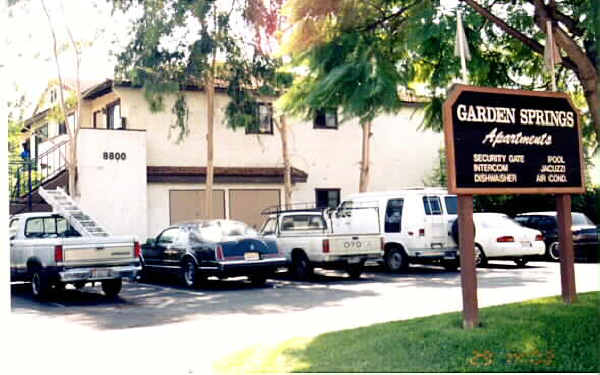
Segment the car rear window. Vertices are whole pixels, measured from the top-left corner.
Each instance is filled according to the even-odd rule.
[[[441,215],[442,213],[441,202],[439,197],[435,196],[424,196],[423,199],[424,208],[426,215]]]
[[[282,218],[281,225],[281,231],[308,231],[317,230],[321,231],[326,229],[326,225],[324,220],[321,216],[313,215],[294,215],[292,216],[286,216]]]

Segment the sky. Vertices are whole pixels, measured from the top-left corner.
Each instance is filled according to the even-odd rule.
[[[87,43],[83,50],[80,75],[82,80],[101,80],[112,77],[115,60],[112,51],[117,51],[128,42],[128,26],[131,16],[119,14],[111,15],[111,6],[104,0],[45,0],[56,32],[60,52],[59,61],[62,77],[75,77],[75,56],[72,48],[65,48],[69,41],[65,25],[69,25],[75,40]],[[17,4],[2,10],[2,32],[1,36],[2,52],[0,67],[3,87],[9,87],[6,100],[13,100],[18,92],[26,93],[28,101],[35,102],[46,87],[49,80],[58,76],[53,54],[53,47],[49,24],[39,0],[20,0]]]

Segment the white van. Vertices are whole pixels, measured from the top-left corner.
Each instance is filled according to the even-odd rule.
[[[360,216],[360,210],[344,210],[345,208],[365,206],[374,206],[379,208],[379,232],[384,238],[384,254],[383,261],[387,270],[394,272],[407,268],[410,263],[433,264],[439,264],[450,270],[454,270],[458,267],[457,254],[457,246],[450,235],[452,223],[457,217],[457,196],[449,194],[445,188],[408,188],[400,190],[392,191],[359,193],[350,195],[343,200],[338,209],[340,213],[348,218],[345,223],[338,219],[338,224],[347,228],[337,228],[338,233],[343,232],[363,232],[355,226],[372,226],[372,218],[359,219],[358,217],[350,218],[351,215]]]

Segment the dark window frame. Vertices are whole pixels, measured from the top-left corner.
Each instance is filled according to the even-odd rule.
[[[256,115],[258,118],[258,125],[257,129],[246,128],[246,134],[270,135],[274,135],[273,123],[273,104],[269,102],[258,102],[256,109]],[[269,110],[269,131],[264,131],[260,129],[260,107],[265,105]]]
[[[339,188],[315,188],[315,203],[316,207],[321,207],[319,204],[319,193],[328,192],[326,193],[332,192],[336,192],[337,194],[337,201],[336,205],[333,206],[329,205],[329,197],[328,195],[327,201],[327,205],[322,207],[331,207],[333,208],[338,207],[341,202],[341,189]]]
[[[107,104],[105,108],[106,120],[106,129],[115,130],[124,130],[126,129],[126,125],[123,119],[122,112],[121,101],[122,100],[119,99]],[[111,109],[115,107],[118,106],[119,108],[120,128],[114,128],[115,124],[111,122],[114,116],[111,115]]]
[[[313,129],[324,129],[337,130],[339,126],[338,114],[337,109],[332,109],[334,108],[328,109],[325,108],[316,110],[313,119]],[[333,113],[335,117],[335,126],[327,126],[327,113]]]
[[[402,229],[402,222],[404,202],[404,198],[392,198],[387,200],[384,221],[384,233],[401,233]],[[393,201],[401,201],[400,210],[400,214],[399,221],[395,222],[389,221],[390,213],[392,208],[391,203]],[[393,207],[396,208],[398,207]]]
[[[92,113],[92,116],[93,128],[99,128],[97,127],[101,124],[101,120],[100,116],[101,116],[103,111],[101,110],[97,110]]]

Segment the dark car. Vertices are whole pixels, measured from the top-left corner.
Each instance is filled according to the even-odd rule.
[[[599,229],[584,213],[572,212],[572,228],[574,247],[576,257],[597,260],[600,253],[600,238]],[[559,260],[559,255],[558,228],[557,215],[556,211],[550,211],[546,212],[535,212],[519,214],[514,219],[523,225],[531,228],[540,230],[542,232],[546,246],[546,258],[553,260]]]
[[[155,239],[150,239],[142,247],[140,260],[142,265],[142,276],[147,275],[151,272],[176,273],[188,287],[196,286],[208,277],[213,276],[224,278],[242,276],[247,276],[251,282],[258,285],[263,284],[269,276],[275,273],[277,269],[286,265],[285,258],[279,254],[275,241],[264,239],[252,228],[241,222],[229,220],[206,220],[185,222],[170,226],[162,231]]]

